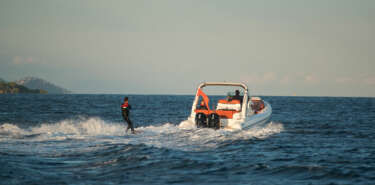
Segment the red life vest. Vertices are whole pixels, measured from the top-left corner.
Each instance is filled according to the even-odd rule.
[[[121,106],[122,109],[124,109],[128,108],[129,105],[128,102],[124,102]]]

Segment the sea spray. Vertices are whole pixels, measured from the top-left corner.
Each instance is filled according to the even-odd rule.
[[[220,143],[229,140],[245,140],[253,138],[265,138],[271,135],[279,133],[283,131],[283,125],[280,123],[275,123],[271,122],[264,127],[258,128],[254,128],[250,130],[240,130],[234,131],[221,129],[217,130],[207,128],[199,129],[183,121],[178,125],[167,123],[135,128],[139,132],[135,135],[125,132],[127,126],[122,123],[116,123],[108,122],[96,117],[84,119],[73,119],[65,120],[55,123],[49,124],[45,123],[34,127],[23,129],[19,128],[15,125],[9,124],[4,124],[0,126],[0,136],[2,140],[21,139],[25,139],[25,141],[44,141],[53,140],[82,139],[95,140],[95,142],[105,142],[131,144],[143,144],[160,148],[167,148],[187,151],[194,150],[198,151],[205,150],[210,150],[220,146]]]
[[[0,125],[0,138],[3,140],[8,139],[18,139],[27,138],[27,140],[31,140],[30,136],[39,136],[31,139],[40,141],[47,140],[79,139],[90,137],[107,135],[108,136],[122,136],[125,132],[125,128],[124,124],[120,123],[108,123],[97,117],[94,117],[83,120],[79,119],[71,119],[65,120],[55,123],[44,123],[37,126],[32,127],[23,129],[15,125],[8,123]]]

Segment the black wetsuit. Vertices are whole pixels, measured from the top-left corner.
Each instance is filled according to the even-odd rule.
[[[235,100],[239,100],[242,105],[243,97],[244,96],[236,95],[235,96],[234,95],[232,99]]]
[[[122,111],[122,115],[125,122],[126,121],[128,125],[128,126],[126,130],[126,133],[130,127],[131,130],[133,134],[135,132],[134,129],[133,124],[130,119],[129,117],[131,106],[129,104],[125,104],[125,102],[121,107]]]

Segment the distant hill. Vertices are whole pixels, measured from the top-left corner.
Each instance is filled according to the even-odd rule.
[[[33,77],[26,77],[15,82],[19,85],[22,85],[28,88],[33,89],[42,89],[48,91],[49,94],[64,94],[71,93],[70,91],[64,88],[60,87],[45,80],[39,78]]]
[[[5,82],[4,80],[0,79],[0,94],[10,94],[27,93],[45,94],[49,93],[47,91],[39,89],[30,89],[24,86],[16,84],[15,82]]]

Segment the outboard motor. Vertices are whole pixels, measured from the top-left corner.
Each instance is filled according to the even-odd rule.
[[[209,115],[208,120],[208,124],[209,128],[213,128],[218,129],[220,128],[220,118],[218,114],[217,113],[213,113]]]
[[[203,127],[203,128],[207,127],[207,116],[203,113],[198,113],[197,115],[196,113],[195,121],[197,128],[199,128]]]

